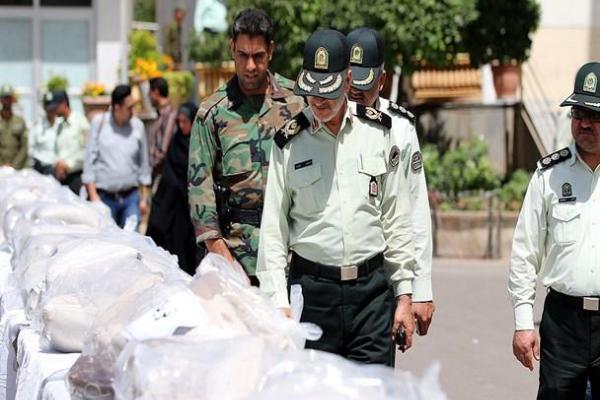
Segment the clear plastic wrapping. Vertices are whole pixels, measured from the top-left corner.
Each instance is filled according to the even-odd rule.
[[[259,337],[252,336],[223,340],[203,340],[187,337],[176,337],[130,343],[121,354],[117,363],[117,374],[114,387],[117,400],[215,400],[226,399],[230,400],[253,399],[269,400],[292,399],[330,400],[335,399],[412,400],[446,400],[445,396],[439,387],[436,367],[430,370],[423,380],[419,380],[409,373],[395,370],[387,367],[358,364],[335,355],[312,350],[284,351],[273,347]]]
[[[226,300],[235,313],[232,317],[242,322],[250,333],[264,338],[278,347],[285,349],[300,349],[304,347],[306,337],[305,332],[297,322],[284,316],[279,310],[275,308],[267,297],[255,287],[251,287],[241,279],[239,275],[223,257],[211,253],[204,258],[197,269],[194,279],[190,285],[191,290],[205,300],[220,299]]]

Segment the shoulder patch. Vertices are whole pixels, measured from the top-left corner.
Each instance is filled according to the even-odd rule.
[[[387,128],[387,129],[391,129],[392,123],[391,117],[389,115],[371,107],[367,107],[361,104],[356,104],[356,116],[379,124]]]
[[[562,162],[571,158],[572,154],[569,148],[567,147],[562,149],[561,149],[550,154],[542,158],[538,162],[538,168],[541,170],[545,170],[554,166]]]
[[[416,118],[414,114],[405,108],[395,103],[390,101],[389,103],[388,110],[393,114],[399,115],[400,117],[408,119],[411,123],[411,124],[415,124]]]
[[[292,139],[299,133],[310,126],[308,119],[304,113],[301,112],[287,122],[285,124],[274,136],[274,140],[277,146],[281,149]]]
[[[196,117],[204,121],[209,112],[224,99],[228,97],[224,87],[222,87],[203,101],[200,103]]]

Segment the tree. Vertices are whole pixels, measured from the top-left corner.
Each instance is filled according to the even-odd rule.
[[[277,47],[271,69],[292,78],[296,77],[302,64],[304,42],[317,28],[333,28],[345,33],[362,26],[368,26],[378,30],[384,38],[386,46],[387,65],[388,69],[400,63],[407,72],[414,70],[418,65],[443,66],[448,65],[456,52],[463,50],[461,36],[464,25],[476,17],[475,0],[421,0],[417,2],[410,0],[372,0],[365,2],[346,0],[314,0],[310,1],[266,0],[228,0],[228,19],[230,23],[238,12],[249,7],[264,9],[273,20],[275,29],[275,40]]]
[[[156,0],[134,0],[133,9],[133,18],[135,21],[152,22],[156,22]]]

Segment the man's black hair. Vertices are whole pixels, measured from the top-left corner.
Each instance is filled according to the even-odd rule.
[[[149,83],[151,92],[152,91],[157,89],[161,97],[165,98],[169,96],[169,89],[167,80],[161,77],[156,77],[151,79],[150,79]]]
[[[111,94],[111,104],[114,108],[115,105],[121,105],[125,99],[127,97],[131,95],[131,88],[129,85],[121,84],[122,85],[117,85],[114,89]]]
[[[271,18],[263,10],[257,9],[245,9],[236,16],[232,25],[231,32],[231,38],[234,42],[239,34],[246,34],[252,37],[260,36],[264,37],[266,43],[269,45],[273,37],[273,26]]]

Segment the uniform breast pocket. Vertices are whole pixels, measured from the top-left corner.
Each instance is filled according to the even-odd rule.
[[[582,233],[581,214],[581,210],[578,204],[558,204],[553,207],[551,213],[551,229],[555,242],[560,245],[568,245],[576,242]]]
[[[358,164],[359,180],[359,188],[361,195],[369,199],[373,202],[381,199],[382,186],[382,176],[387,172],[386,165],[383,155],[380,156],[361,157]]]
[[[326,199],[322,198],[321,187],[322,179],[321,164],[315,164],[289,172],[289,183],[293,193],[294,208],[303,213],[309,214],[321,211],[324,206]]]
[[[222,164],[223,176],[233,176],[247,173],[252,171],[252,159],[249,145],[247,142],[239,141],[222,140],[223,144]]]

